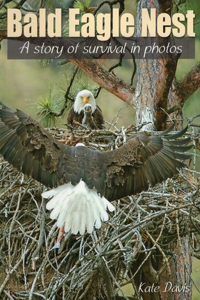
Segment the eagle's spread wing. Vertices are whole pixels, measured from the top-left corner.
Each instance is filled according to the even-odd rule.
[[[177,169],[185,165],[179,160],[185,160],[191,156],[188,154],[183,154],[192,146],[185,146],[189,143],[190,139],[186,139],[176,140],[184,134],[187,128],[179,133],[166,136],[151,136],[145,133],[137,135],[118,149],[113,151],[103,152],[92,150],[86,147],[74,147],[62,144],[52,137],[38,122],[19,110],[15,112],[1,103],[0,104],[0,154],[18,170],[49,187],[56,187],[69,182],[75,185],[79,183],[81,179],[86,183],[89,189],[96,188],[97,192],[106,197],[109,201],[139,192],[148,188],[149,182],[152,186],[172,176],[177,173]]]
[[[0,152],[8,162],[12,164],[18,170],[49,187],[55,187],[61,184],[64,179],[58,176],[58,170],[63,170],[63,165],[68,162],[68,158],[72,160],[72,164],[69,165],[68,170],[68,175],[75,172],[69,167],[73,165],[74,147],[66,147],[55,139],[37,122],[20,110],[13,112],[11,109],[0,103]]]
[[[108,157],[104,160],[108,162],[106,169],[106,182],[104,195],[108,200],[117,199],[143,191],[148,189],[149,185],[154,186],[155,184],[172,177],[178,172],[177,168],[181,168],[186,165],[181,161],[190,158],[192,154],[185,154],[184,152],[191,149],[192,145],[188,146],[186,145],[190,142],[190,138],[178,140],[176,139],[180,137],[186,132],[187,127],[179,133],[166,136],[155,135],[151,136],[147,134],[143,133],[137,135],[128,142],[118,149],[108,153],[103,153],[103,155]]]

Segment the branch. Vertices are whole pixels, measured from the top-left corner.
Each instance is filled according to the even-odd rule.
[[[179,83],[174,77],[174,79],[171,86],[168,98],[168,104],[169,108],[167,111],[168,114],[170,114],[181,110],[183,106],[186,101],[200,86],[200,63],[199,61],[193,68]],[[174,116],[177,117],[177,116],[178,115]]]
[[[60,112],[58,113],[51,111],[50,110],[49,114],[54,116],[56,117],[58,117],[62,116],[67,106],[67,103],[70,98],[69,97],[69,93],[73,83],[78,70],[78,67],[77,67],[72,76],[70,81],[69,85],[65,94],[65,101],[62,108]]]
[[[70,60],[71,62],[77,66],[85,73],[95,82],[103,88],[115,95],[128,104],[132,103],[133,96],[135,89],[134,89],[127,84],[122,80],[118,78],[114,75],[110,73],[99,65],[98,63],[93,60]]]
[[[194,68],[179,82],[175,81],[174,83],[175,87],[175,92],[178,98],[178,102],[180,103],[184,103],[200,86],[200,62],[194,66]]]

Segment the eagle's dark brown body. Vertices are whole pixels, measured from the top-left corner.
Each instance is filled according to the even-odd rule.
[[[79,123],[80,124],[82,124],[83,119],[84,115],[84,112],[82,111],[79,113],[75,112],[73,106],[72,106],[68,113],[67,120],[67,124],[71,125],[75,127],[77,127],[77,123],[76,125],[75,121]],[[91,129],[102,129],[103,127],[104,121],[102,113],[100,108],[97,105],[96,109],[92,115],[92,122],[96,125],[91,127],[95,127]]]
[[[183,154],[192,146],[186,146],[190,141],[190,139],[176,139],[183,136],[187,128],[178,134],[162,135],[149,135],[145,133],[139,133],[118,149],[113,151],[103,152],[92,150],[86,147],[74,147],[62,144],[51,136],[39,123],[21,111],[14,112],[9,108],[0,103],[0,152],[8,162],[20,171],[47,186],[52,188],[70,182],[74,185],[78,184],[81,178],[91,190],[94,186],[99,193],[110,201],[129,195],[135,194],[148,189],[149,184],[153,186],[157,183],[167,179],[178,172],[177,168],[185,166],[181,161],[190,157],[190,154]]]

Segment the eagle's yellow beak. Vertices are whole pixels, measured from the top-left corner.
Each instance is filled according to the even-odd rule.
[[[89,97],[84,96],[82,100],[83,103],[85,104],[89,102]]]

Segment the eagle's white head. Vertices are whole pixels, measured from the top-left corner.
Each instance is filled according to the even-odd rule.
[[[74,107],[74,111],[79,114],[82,112],[80,111],[84,111],[84,107],[86,103],[88,103],[90,104],[92,109],[92,114],[96,109],[96,102],[93,95],[90,91],[86,90],[83,90],[79,92],[76,97],[75,100],[73,107]]]

